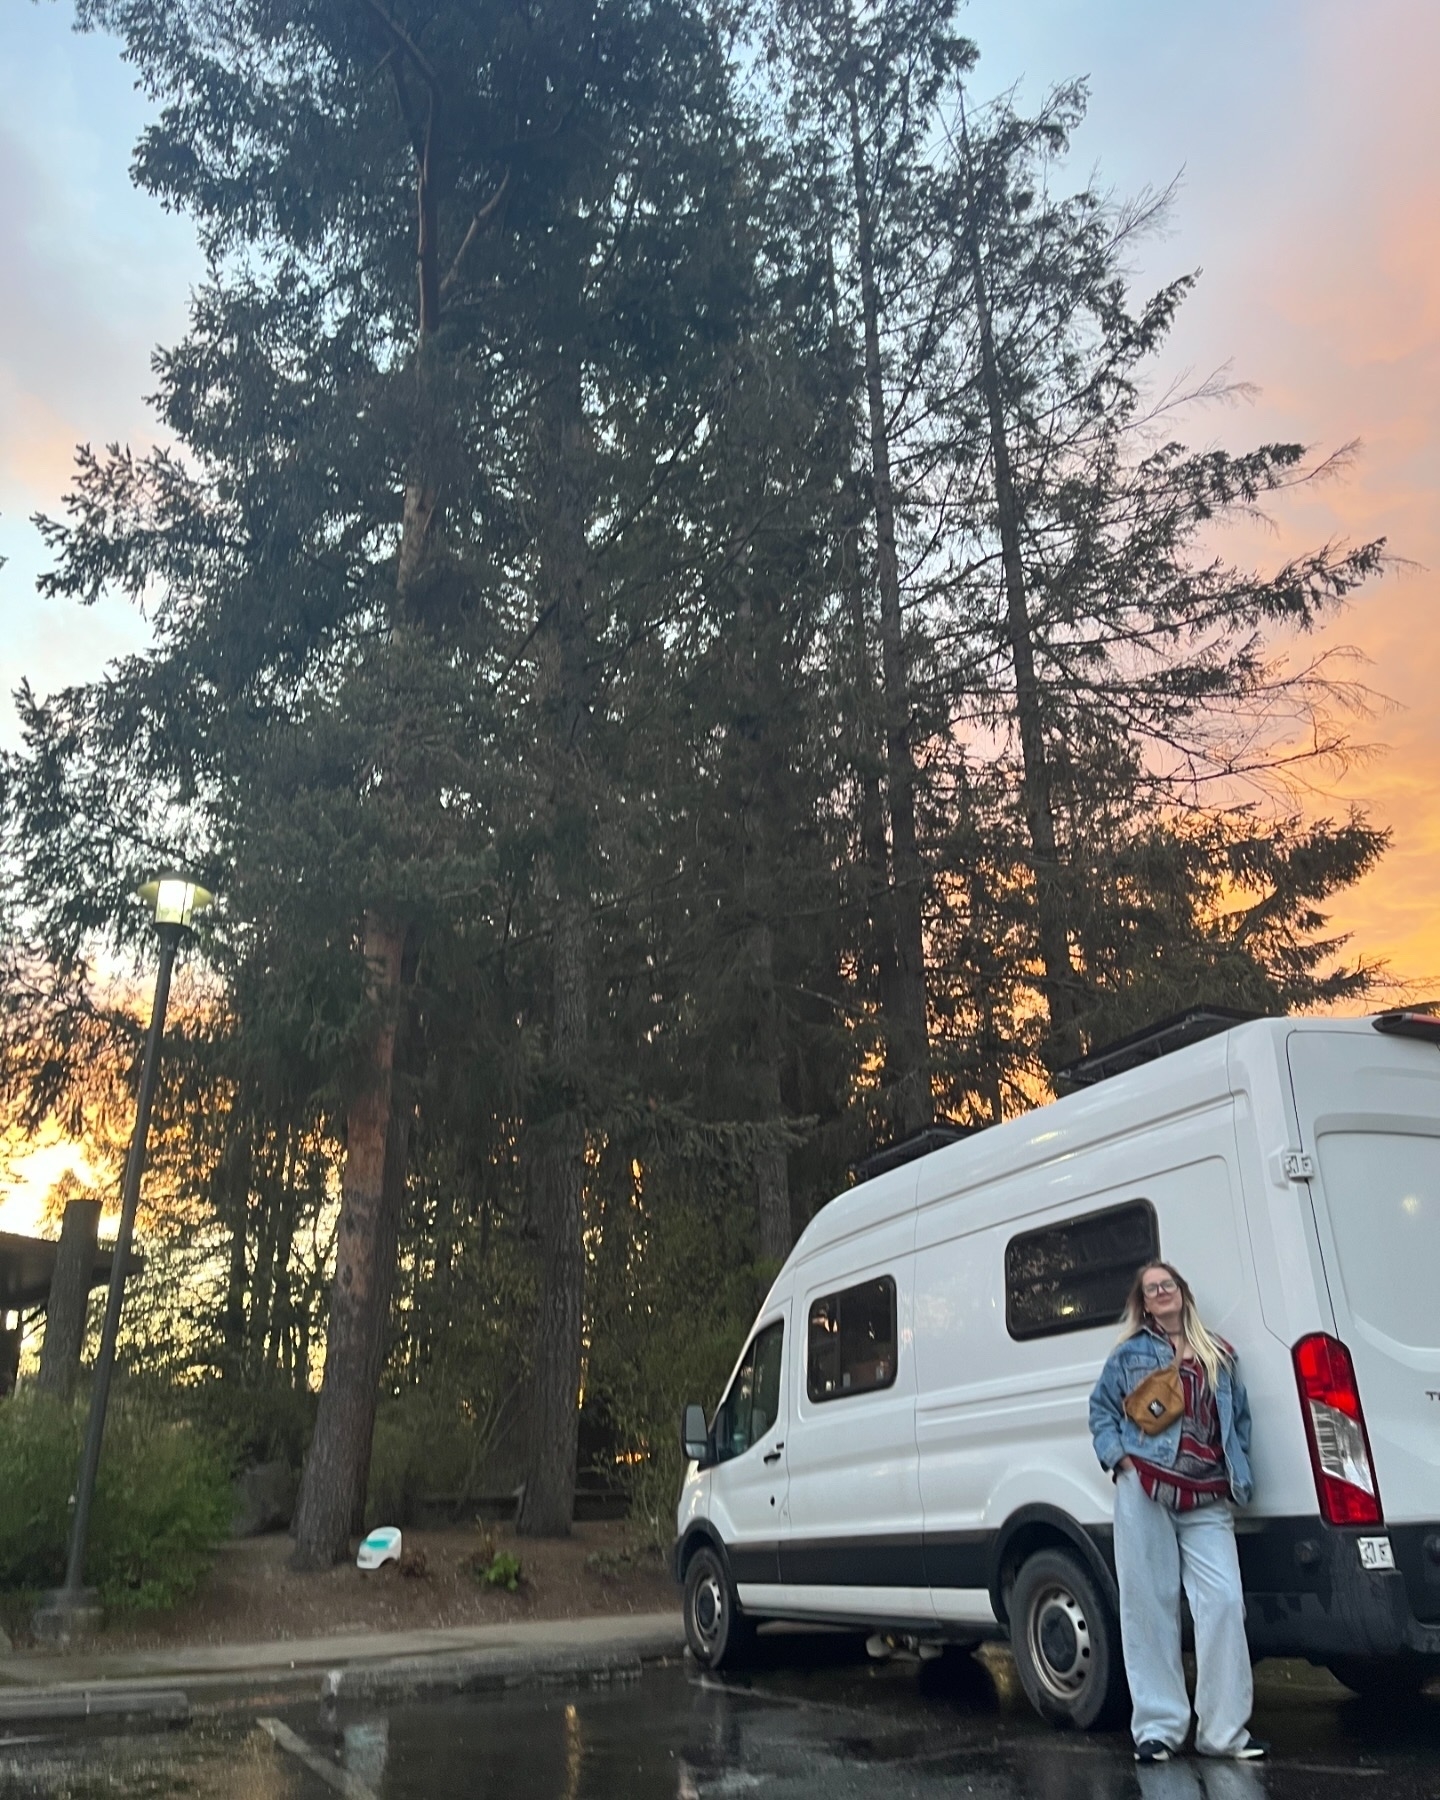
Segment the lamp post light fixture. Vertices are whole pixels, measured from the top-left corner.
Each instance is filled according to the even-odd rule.
[[[120,1221],[112,1258],[100,1349],[93,1373],[86,1433],[77,1480],[64,1585],[50,1594],[34,1620],[37,1636],[62,1643],[99,1620],[95,1592],[82,1586],[90,1514],[103,1439],[124,1289],[145,1157],[170,985],[176,953],[195,916],[210,906],[214,895],[186,876],[167,873],[143,884],[136,892],[151,911],[160,942],[160,958],[141,1072],[136,1117],[125,1168]]]

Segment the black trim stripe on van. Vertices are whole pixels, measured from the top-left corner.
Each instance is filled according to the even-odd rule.
[[[976,1589],[989,1586],[1001,1533],[987,1529],[962,1532],[882,1535],[770,1541],[727,1548],[734,1580],[743,1584]],[[1331,1578],[1320,1540],[1357,1534],[1326,1530],[1314,1516],[1248,1519],[1241,1513],[1237,1543],[1247,1593],[1329,1593]],[[1384,1526],[1412,1589],[1412,1605],[1417,1617],[1428,1621],[1440,1615],[1440,1562],[1427,1547],[1440,1539],[1435,1525]],[[1084,1534],[1107,1564],[1113,1564],[1112,1529],[1108,1524],[1085,1527]]]
[[[1368,1647],[1376,1653],[1407,1648],[1440,1657],[1440,1520],[1382,1527],[1394,1547],[1397,1570],[1375,1574],[1361,1569],[1356,1542],[1360,1529],[1326,1527],[1313,1515],[1252,1519],[1240,1514],[1237,1544],[1248,1608],[1247,1627],[1253,1648],[1263,1654],[1322,1654]],[[1006,1532],[981,1531],[770,1541],[726,1548],[734,1581],[739,1585],[932,1590],[986,1589],[993,1583]],[[1075,1529],[1078,1550],[1081,1537],[1107,1569],[1113,1567],[1113,1536],[1108,1524]],[[839,1622],[844,1607],[826,1614]]]
[[[883,1535],[753,1543],[728,1548],[733,1580],[744,1585],[819,1585],[841,1587],[983,1588],[988,1587],[998,1533],[980,1530],[970,1532]]]
[[[925,1539],[925,1563],[929,1585],[936,1588],[975,1589],[989,1587],[993,1560],[1000,1533],[993,1531],[977,1531],[928,1534]]]
[[[779,1541],[749,1543],[743,1546],[727,1546],[726,1550],[732,1577],[736,1584],[764,1585],[779,1583]]]
[[[786,1584],[809,1585],[887,1587],[925,1587],[928,1583],[924,1539],[918,1534],[782,1541],[780,1558],[781,1578]]]

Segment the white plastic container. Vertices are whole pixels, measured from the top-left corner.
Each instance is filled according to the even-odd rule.
[[[360,1545],[357,1557],[357,1568],[363,1571],[375,1570],[390,1561],[400,1561],[402,1546],[402,1533],[398,1527],[378,1527],[368,1534]]]

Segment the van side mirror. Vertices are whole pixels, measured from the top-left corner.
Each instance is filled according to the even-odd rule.
[[[684,1407],[681,1430],[681,1442],[684,1456],[704,1466],[714,1460],[704,1410],[699,1404],[691,1403]]]

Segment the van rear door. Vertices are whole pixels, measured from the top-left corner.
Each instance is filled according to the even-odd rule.
[[[1292,1031],[1286,1050],[1303,1149],[1312,1159],[1310,1194],[1338,1334],[1350,1349],[1386,1525],[1440,1518],[1440,1046],[1354,1027]]]

